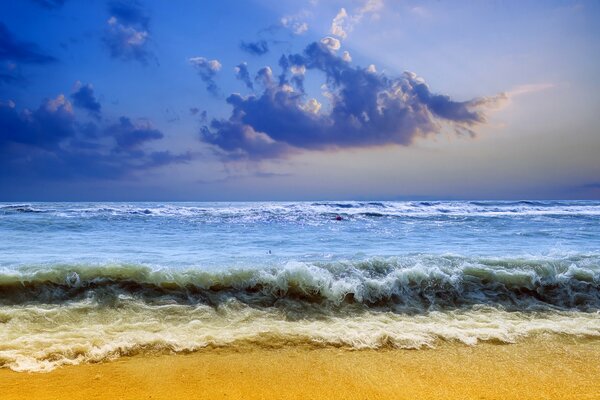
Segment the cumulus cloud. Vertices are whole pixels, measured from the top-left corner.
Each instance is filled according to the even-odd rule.
[[[334,18],[331,25],[330,32],[332,34],[346,39],[347,35],[346,29],[344,26],[348,17],[348,15],[345,8],[341,8]]]
[[[258,56],[266,54],[269,50],[268,42],[264,40],[260,40],[255,42],[250,42],[240,41],[240,48],[245,51],[253,55],[258,55]]]
[[[238,79],[245,83],[245,84],[249,89],[253,90],[254,88],[247,65],[248,64],[244,62],[236,66],[235,69],[237,79]]]
[[[80,123],[73,112],[73,104],[62,94],[46,100],[36,109],[32,110],[26,108],[19,110],[13,101],[0,103],[0,180],[52,178],[57,179],[102,178],[116,179],[140,171],[171,163],[185,162],[190,159],[190,154],[173,154],[167,151],[148,151],[145,146],[148,142],[161,140],[165,136],[146,120],[134,120],[122,116],[118,122],[103,128],[93,123]]]
[[[194,67],[197,72],[202,80],[202,81],[206,83],[206,88],[210,93],[214,95],[218,95],[218,87],[214,79],[217,73],[222,67],[221,63],[217,59],[209,60],[203,57],[193,57],[189,59],[190,64]]]
[[[338,39],[330,37],[325,37],[320,41],[325,47],[334,52],[340,49],[341,45],[340,41]]]
[[[83,109],[89,112],[93,117],[99,118],[101,113],[101,105],[96,98],[94,94],[93,86],[90,84],[82,84],[81,82],[77,81],[75,85],[73,93],[71,93],[71,98],[75,106]]]
[[[362,7],[358,9],[351,15],[347,12],[345,8],[341,8],[332,21],[330,33],[343,39],[347,38],[349,32],[353,30],[354,26],[360,22],[365,16],[370,15],[374,17],[378,16],[378,12],[383,8],[383,0],[368,0]]]
[[[55,98],[45,100],[37,110],[25,109],[18,113],[14,102],[0,103],[0,148],[5,150],[10,146],[33,146],[44,149],[55,148],[58,143],[64,139],[73,136],[75,131],[73,110],[70,102],[61,94]]]
[[[45,53],[34,43],[17,40],[4,24],[0,21],[0,82],[7,83],[22,81],[24,78],[21,72],[20,66],[24,64],[37,65],[41,65],[56,62],[55,58]]]
[[[272,68],[264,67],[257,74],[257,81],[261,82],[264,89],[260,95],[242,96],[234,93],[227,98],[227,102],[233,109],[229,119],[214,119],[201,130],[201,139],[215,147],[224,157],[253,159],[280,158],[302,150],[328,150],[389,145],[393,144],[408,146],[417,138],[439,133],[445,128],[453,129],[457,134],[464,133],[472,134],[474,127],[485,122],[485,108],[499,99],[495,97],[474,99],[467,101],[454,101],[450,97],[432,92],[423,79],[410,72],[394,77],[377,72],[373,65],[366,68],[352,66],[343,55],[337,55],[338,46],[331,39],[312,43],[302,53],[283,56],[279,63],[283,70],[278,80],[273,79]],[[301,84],[304,76],[292,73],[292,65],[297,70],[302,67],[306,72],[317,71],[325,75],[324,92],[330,103],[325,111],[318,99],[308,99]]]
[[[141,5],[137,1],[131,1],[111,1],[109,4],[109,12],[110,16],[108,20],[104,37],[104,41],[108,48],[112,57],[126,61],[131,60],[136,60],[146,65],[152,55],[148,48],[148,43],[150,35],[149,28],[149,19]]]

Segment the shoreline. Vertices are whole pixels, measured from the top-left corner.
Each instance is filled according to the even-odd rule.
[[[555,336],[527,340],[513,344],[480,343],[474,346],[451,342],[442,342],[432,349],[410,350],[401,349],[355,350],[327,347],[286,346],[278,348],[265,348],[249,345],[239,347],[206,349],[188,354],[138,355],[101,363],[65,366],[48,373],[29,373],[0,369],[0,390],[3,400],[68,398],[73,399],[186,399],[190,398],[267,399],[469,399],[474,398],[497,399],[600,399],[600,340]]]

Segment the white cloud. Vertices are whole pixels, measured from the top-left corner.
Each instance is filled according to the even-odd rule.
[[[532,93],[553,88],[557,85],[550,83],[541,83],[539,84],[527,84],[518,86],[507,93],[508,97],[512,97],[520,95]]]
[[[353,30],[354,26],[362,20],[364,16],[369,15],[375,18],[379,16],[378,12],[382,9],[384,5],[383,0],[368,0],[362,7],[358,9],[351,15],[347,12],[345,8],[341,8],[332,21],[330,33],[343,39],[347,38],[348,34]]]
[[[63,94],[59,94],[55,99],[51,99],[47,100],[44,106],[46,110],[52,112],[56,112],[61,109],[69,113],[73,113],[73,109],[71,104],[66,98]]]
[[[345,29],[346,21],[348,15],[345,8],[341,8],[337,15],[334,18],[331,25],[330,33],[337,36],[345,39],[347,37],[347,33]]]
[[[326,46],[330,51],[336,51],[340,49],[341,45],[340,41],[338,39],[327,36],[327,37],[322,38],[320,42]]]
[[[322,105],[318,101],[317,99],[313,98],[311,98],[306,102],[302,108],[304,111],[316,114],[320,111]]]
[[[308,30],[308,25],[306,22],[298,20],[302,17],[299,15],[293,15],[291,16],[286,16],[282,17],[280,21],[282,26],[292,31],[295,35],[300,35],[304,33]]]
[[[292,65],[290,69],[293,75],[304,75],[306,71],[306,67],[303,65],[297,66],[299,65]]]
[[[214,72],[218,72],[221,69],[222,65],[219,61],[215,59],[211,60],[207,60],[206,58],[202,57],[193,57],[189,59],[189,62],[193,65],[200,68],[205,68],[210,70]]]

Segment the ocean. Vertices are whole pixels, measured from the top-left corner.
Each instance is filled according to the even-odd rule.
[[[0,203],[0,367],[21,371],[49,371],[62,365],[109,360],[140,353],[191,352],[207,348],[241,346],[332,346],[350,349],[428,348],[446,340],[475,346],[480,342],[514,343],[526,338],[555,336],[600,337],[600,201],[426,201],[380,202],[341,201],[333,202],[181,203]]]

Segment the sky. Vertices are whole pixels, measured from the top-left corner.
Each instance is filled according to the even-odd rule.
[[[24,0],[0,2],[0,201],[215,201],[372,199],[387,200],[452,199],[600,199],[600,24],[600,1],[513,1],[295,0],[204,1],[182,0]]]

